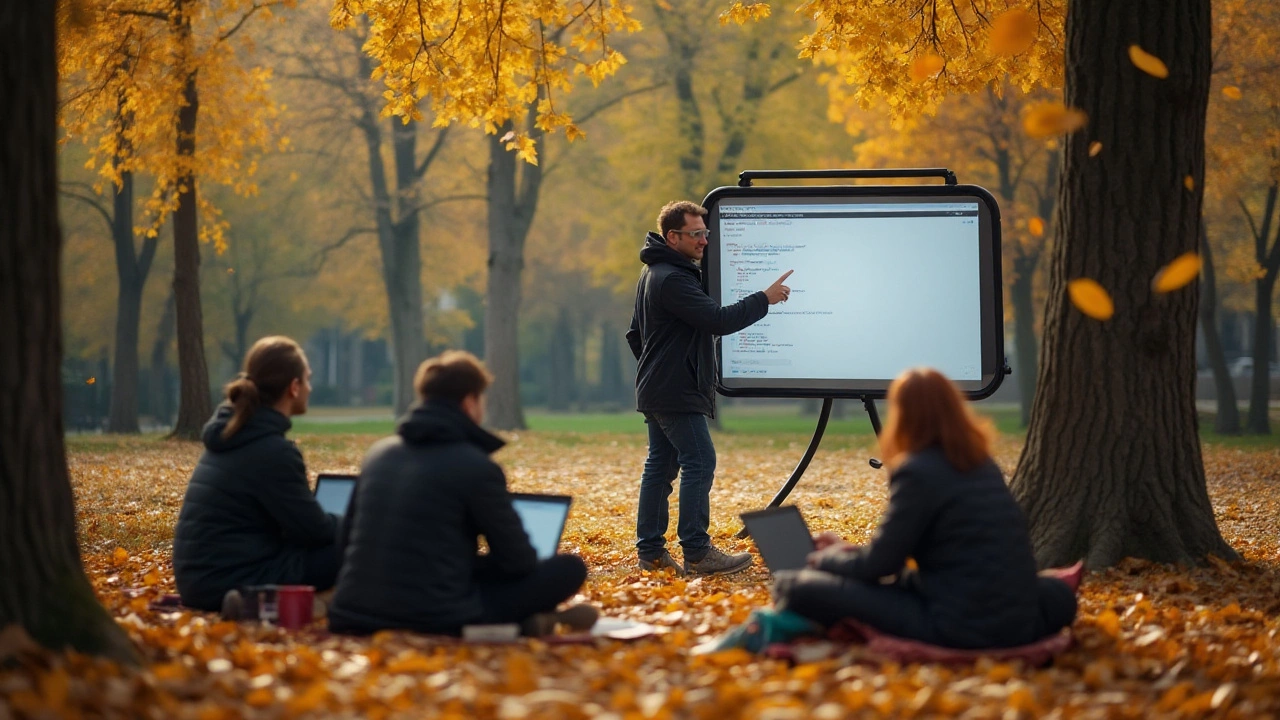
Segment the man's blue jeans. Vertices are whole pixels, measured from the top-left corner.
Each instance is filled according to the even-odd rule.
[[[678,472],[680,478],[678,534],[685,559],[692,563],[701,560],[710,547],[709,524],[709,496],[716,466],[716,457],[706,417],[697,413],[646,413],[649,441],[648,453],[642,474],[637,518],[637,548],[640,559],[650,561],[658,559],[665,550],[665,535],[669,522],[669,498]]]

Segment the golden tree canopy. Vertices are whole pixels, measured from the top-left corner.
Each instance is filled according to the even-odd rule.
[[[563,130],[570,140],[584,135],[557,99],[572,88],[574,75],[586,75],[595,85],[616,72],[627,60],[610,42],[612,34],[640,29],[630,6],[617,0],[445,0],[411,3],[401,0],[336,0],[331,16],[334,28],[350,28],[361,15],[370,27],[365,49],[378,65],[373,76],[385,82],[386,113],[408,120],[422,120],[419,103],[429,97],[435,125],[463,122],[495,134],[505,122],[523,117],[529,104],[537,101],[536,127],[544,131]],[[528,162],[537,162],[533,139],[522,133],[512,133],[507,146]]]

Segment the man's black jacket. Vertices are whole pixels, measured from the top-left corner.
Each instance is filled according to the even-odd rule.
[[[203,429],[205,449],[190,479],[175,531],[173,558],[176,583],[184,605],[209,610],[219,609],[226,591],[243,585],[264,584],[295,584],[303,581],[308,554],[337,542],[339,517],[323,512],[309,486],[304,461],[296,445],[284,437],[292,422],[273,408],[259,407],[235,434],[224,440],[221,434],[232,416],[231,405],[223,403]]]
[[[818,569],[870,583],[902,572],[909,556],[917,561],[919,587],[934,628],[946,646],[961,648],[1008,647],[1032,642],[1040,638],[1037,568],[1023,514],[1009,491],[999,468],[990,460],[968,473],[960,473],[948,461],[939,446],[915,453],[891,474],[889,505],[870,543],[853,549],[828,548],[822,552]]]
[[[762,319],[768,313],[768,302],[764,291],[754,293],[733,304],[721,307],[702,289],[699,268],[688,259],[667,245],[659,235],[649,232],[639,257],[645,265],[637,285],[634,315],[626,338],[638,363],[636,384],[637,410],[641,412],[698,413],[713,417],[716,365],[713,337],[735,333]]]
[[[368,633],[384,629],[405,629],[428,633],[453,633],[481,616],[481,603],[475,580],[478,575],[486,578],[521,577],[535,570],[537,556],[514,509],[501,468],[488,457],[504,443],[474,423],[455,403],[432,401],[415,407],[398,425],[396,435],[377,442],[365,457],[355,497],[348,513],[349,537],[328,621],[334,632]],[[478,536],[487,538],[488,555],[478,555]]]

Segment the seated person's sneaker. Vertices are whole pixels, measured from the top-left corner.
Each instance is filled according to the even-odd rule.
[[[599,618],[599,611],[595,606],[587,604],[575,604],[553,612],[536,614],[528,618],[521,623],[521,630],[523,635],[531,637],[540,637],[553,634],[557,625],[562,625],[574,632],[584,632],[591,629]]]
[[[711,545],[704,557],[697,561],[691,561],[686,557],[684,564],[684,570],[686,574],[706,575],[719,575],[735,573],[747,569],[752,563],[751,554],[746,552],[731,554],[727,554]]]
[[[662,555],[658,558],[654,560],[639,559],[639,569],[645,571],[659,571],[668,569],[673,570],[675,575],[679,576],[683,576],[685,572],[684,568],[678,563],[674,559],[668,551],[664,550]]]

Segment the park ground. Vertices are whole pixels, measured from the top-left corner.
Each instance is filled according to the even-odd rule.
[[[1280,443],[1272,438],[1203,438],[1208,486],[1221,532],[1244,559],[1189,569],[1132,561],[1084,577],[1074,632],[1078,644],[1046,669],[983,661],[969,667],[883,663],[853,648],[835,659],[793,666],[739,652],[693,657],[688,650],[768,602],[768,576],[760,567],[727,578],[685,579],[637,572],[632,540],[635,493],[646,441],[636,416],[530,415],[531,431],[508,434],[509,444],[497,454],[514,490],[566,493],[576,498],[563,547],[584,557],[592,572],[582,594],[612,616],[651,623],[664,631],[647,639],[573,644],[524,641],[508,645],[469,645],[399,632],[363,639],[331,637],[320,625],[298,632],[221,622],[210,614],[152,611],[151,602],[172,591],[171,538],[186,482],[201,447],[155,437],[79,436],[68,439],[85,567],[100,598],[132,636],[144,659],[142,669],[127,669],[89,658],[23,650],[20,639],[0,635],[0,654],[22,662],[0,672],[0,719],[57,717],[254,718],[298,717],[551,718],[671,718],[1016,717],[1123,718],[1280,716]],[[713,497],[713,537],[730,550],[755,550],[749,541],[735,540],[738,513],[765,504],[802,455],[814,418],[769,409],[729,413],[717,438],[719,465]],[[855,541],[868,540],[886,500],[885,476],[867,465],[875,444],[864,418],[854,414],[834,424],[793,498],[815,531],[833,530]],[[356,471],[364,449],[391,425],[386,420],[336,417],[321,412],[298,422],[295,435],[311,471]],[[1011,472],[1022,443],[1013,412],[997,410],[997,460]]]

